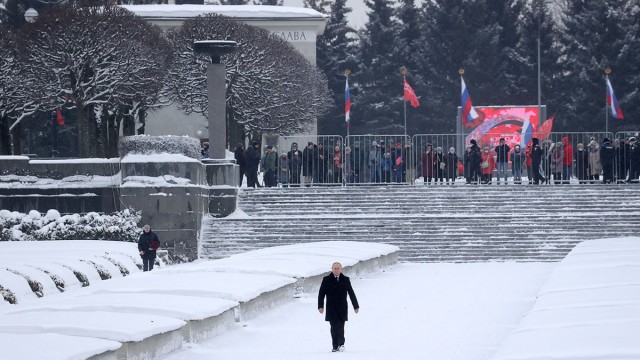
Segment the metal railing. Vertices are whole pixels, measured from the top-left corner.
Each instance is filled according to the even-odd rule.
[[[638,132],[622,132],[615,134],[608,132],[566,132],[532,133],[524,139],[517,133],[488,133],[474,139],[481,152],[479,162],[472,162],[469,152],[473,135],[457,134],[417,134],[410,139],[402,135],[351,135],[344,138],[337,135],[305,136],[280,136],[273,150],[277,155],[275,170],[272,164],[263,164],[265,186],[288,186],[382,184],[441,184],[493,182],[520,183],[525,179],[531,183],[534,172],[538,171],[545,184],[590,183],[608,182],[617,183],[638,179],[640,175],[640,160],[632,162],[635,149],[629,142],[629,138],[638,136]],[[531,168],[530,147],[532,137],[538,138],[543,153],[539,170]],[[508,148],[498,146],[503,139]]]

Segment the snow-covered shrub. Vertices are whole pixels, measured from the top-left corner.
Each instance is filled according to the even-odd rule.
[[[107,255],[103,256],[103,257],[115,265],[119,270],[123,277],[126,276],[128,276],[130,273],[128,269],[122,264],[118,261]]]
[[[84,215],[74,214],[61,216],[56,210],[49,210],[45,216],[36,211],[31,211],[28,215],[16,212],[0,211],[0,241],[9,241],[50,240],[107,240],[136,242],[141,231],[137,225],[141,218],[140,212],[128,209],[119,212],[108,214],[102,214],[91,212]]]
[[[28,282],[29,286],[36,296],[40,298],[44,296],[43,289],[44,291],[43,285],[39,282],[20,272],[13,269],[8,268],[7,271],[9,271],[17,275],[22,277]]]
[[[3,288],[0,284],[0,293],[5,301],[9,302],[11,304],[16,304],[17,302],[17,300],[14,294],[8,289]]]
[[[130,153],[134,154],[158,154],[162,153],[175,154],[180,154],[195,159],[201,159],[201,149],[199,140],[188,136],[160,136],[137,135],[133,136],[122,137],[119,143],[119,152],[121,159]]]
[[[83,273],[72,268],[72,267],[63,264],[62,266],[66,267],[68,269],[73,272],[73,273],[84,288],[90,285],[90,283],[88,277]]]
[[[94,262],[95,261],[85,260],[79,260],[89,264],[95,268],[100,276],[101,280],[107,280],[112,278],[112,277],[108,270],[103,266]]]

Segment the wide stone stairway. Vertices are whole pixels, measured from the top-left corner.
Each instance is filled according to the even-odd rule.
[[[220,219],[206,218],[201,236],[201,256],[205,258],[219,258],[264,247],[307,242],[340,240],[345,241],[368,241],[395,245],[400,248],[399,257],[400,261],[423,262],[537,261],[559,261],[580,241],[599,238],[637,235],[640,228],[640,186],[628,185],[563,185],[439,186],[378,186],[242,189],[237,208],[248,215]]]

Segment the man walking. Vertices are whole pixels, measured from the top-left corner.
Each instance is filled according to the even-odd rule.
[[[344,351],[344,345],[345,341],[344,334],[344,327],[345,323],[348,319],[348,311],[347,294],[348,294],[356,314],[360,311],[357,299],[351,285],[349,277],[342,274],[342,266],[338,261],[332,264],[332,272],[323,278],[320,288],[318,298],[318,309],[321,314],[325,313],[325,320],[330,322],[330,328],[332,340],[332,352],[340,351]],[[326,298],[326,314],[325,311],[325,296]]]

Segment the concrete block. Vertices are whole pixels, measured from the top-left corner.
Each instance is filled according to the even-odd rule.
[[[189,179],[193,185],[199,184],[202,178],[201,172],[203,171],[202,164],[198,161],[194,161],[190,162],[123,162],[121,165],[122,180],[130,176],[138,176],[157,177],[169,175],[180,178]]]
[[[284,286],[269,292],[264,293],[255,298],[245,302],[241,302],[239,306],[239,311],[237,315],[236,321],[245,321],[253,318],[277,306],[290,302],[293,298],[295,286],[295,283]]]
[[[26,172],[29,168],[29,157],[25,156],[0,156],[0,174],[13,174]]]
[[[214,337],[225,332],[228,329],[235,323],[235,314],[237,310],[236,308],[232,308],[217,316],[207,318],[200,320],[194,320],[188,321],[187,325],[183,328],[183,337],[184,341],[194,343],[203,341]]]
[[[118,360],[147,360],[156,359],[175,351],[181,348],[183,343],[182,333],[182,329],[183,328],[171,331],[154,335],[138,342],[123,342],[121,348],[116,351]]]
[[[239,175],[239,166],[235,164],[235,160],[202,160],[206,170],[206,177],[207,185],[212,186],[220,186],[225,185],[233,187],[238,187]]]
[[[208,210],[209,214],[215,217],[226,217],[235,211],[237,207],[238,188],[210,188],[209,193]]]

